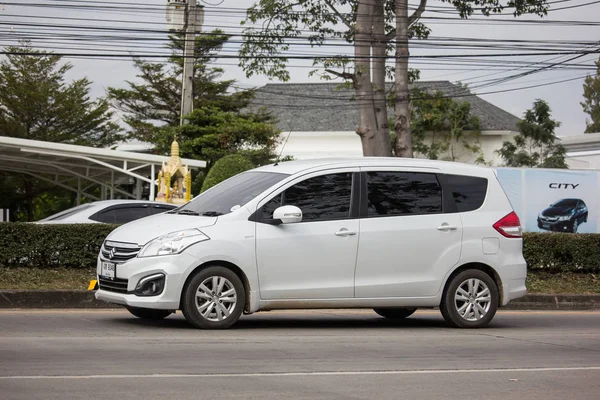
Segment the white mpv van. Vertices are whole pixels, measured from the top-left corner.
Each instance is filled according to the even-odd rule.
[[[490,323],[498,307],[526,294],[526,265],[523,255],[520,223],[492,169],[454,163],[395,158],[362,158],[346,160],[291,161],[262,167],[235,176],[212,188],[178,209],[132,222],[118,228],[108,236],[99,254],[97,271],[99,283],[96,299],[124,305],[134,316],[159,320],[180,309],[192,325],[199,328],[228,328],[242,315],[264,310],[303,308],[370,308],[383,317],[397,319],[409,317],[418,308],[440,307],[443,316],[450,325],[463,328],[478,328]]]

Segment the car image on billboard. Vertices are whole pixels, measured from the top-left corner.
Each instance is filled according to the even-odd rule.
[[[570,198],[566,198],[558,201],[552,204],[538,215],[537,223],[539,229],[557,232],[567,232],[576,233],[580,225],[587,222],[588,218],[588,209],[584,201],[580,199]]]

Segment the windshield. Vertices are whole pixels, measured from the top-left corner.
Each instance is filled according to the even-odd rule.
[[[553,206],[557,207],[566,208],[571,208],[576,207],[577,203],[577,200],[575,199],[563,199],[554,204]]]
[[[237,175],[224,181],[218,185],[203,193],[189,203],[180,208],[171,212],[186,214],[195,214],[215,216],[226,214],[244,205],[253,199],[258,195],[273,185],[289,176],[286,174],[266,172],[247,172]]]
[[[58,213],[46,218],[41,220],[42,221],[47,221],[62,220],[91,207],[92,207],[92,204],[83,204]]]

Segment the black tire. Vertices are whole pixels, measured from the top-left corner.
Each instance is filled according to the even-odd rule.
[[[132,307],[126,306],[127,310],[133,315],[141,319],[152,320],[162,320],[174,312],[169,310],[152,309]]]
[[[397,320],[404,319],[412,315],[417,309],[415,308],[374,308],[375,313],[385,318],[389,319],[393,319]]]
[[[487,325],[493,318],[497,310],[499,301],[498,289],[496,284],[492,278],[486,273],[479,270],[465,270],[458,274],[448,283],[444,293],[440,307],[442,315],[448,324],[454,327],[463,328],[481,328]],[[455,296],[460,286],[467,283],[468,279],[474,279],[478,280],[486,285],[489,291],[489,307],[486,313],[480,319],[470,320],[459,313],[459,306],[455,300]],[[460,308],[466,304],[466,312],[468,309],[468,302],[461,302]],[[475,308],[471,305],[471,311]],[[472,318],[476,318],[474,313]],[[487,308],[487,304],[483,308]]]
[[[572,222],[572,226],[571,231],[573,233],[577,233],[578,227],[579,227],[579,223],[578,219],[576,219]]]
[[[244,285],[238,276],[231,270],[227,268],[219,266],[213,266],[201,270],[192,277],[184,288],[182,304],[182,311],[187,321],[196,328],[205,329],[225,329],[230,327],[238,321],[245,307],[246,295]],[[222,302],[221,299],[225,298],[230,299],[230,296],[221,297],[217,296],[212,299],[207,299],[201,298],[196,295],[202,283],[209,279],[212,281],[212,277],[223,278],[227,281],[223,288],[231,286],[235,290],[234,294],[235,300],[234,304]],[[209,308],[211,302],[216,305],[210,309],[216,314],[211,320],[211,313],[204,317],[198,308],[208,304]],[[227,309],[228,307],[232,308],[228,310],[229,315],[220,320],[213,320],[214,318],[223,317],[223,308]],[[205,287],[214,293],[215,288],[208,284]]]

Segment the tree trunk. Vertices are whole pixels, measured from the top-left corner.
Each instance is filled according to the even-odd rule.
[[[408,32],[409,25],[408,8],[408,0],[396,0],[396,49],[395,72],[395,140],[394,149],[396,157],[413,157],[412,142],[409,129],[410,125],[409,90],[408,69],[409,55]]]
[[[373,38],[373,32],[372,28],[374,11],[373,0],[359,0],[358,5],[355,32],[355,43],[354,47],[355,57],[355,66],[354,87],[360,114],[360,120],[357,132],[361,139],[364,156],[391,156],[391,147],[389,143],[389,133],[385,132],[385,141],[381,131],[387,131],[387,128],[383,129],[379,126],[373,90],[373,85],[371,81],[371,45]],[[385,81],[385,69],[382,76]]]
[[[378,145],[382,152],[382,156],[392,156],[386,96],[385,87],[386,74],[385,65],[386,67],[387,43],[385,32],[384,5],[384,0],[376,0],[373,12],[373,36],[374,40],[373,49],[373,97],[374,101],[373,105],[376,117]]]

